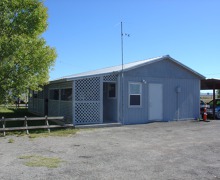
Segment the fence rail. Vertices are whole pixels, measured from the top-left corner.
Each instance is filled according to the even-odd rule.
[[[21,130],[25,130],[27,135],[28,133],[29,135],[29,130],[38,129],[47,129],[50,134],[50,128],[62,128],[73,127],[73,124],[65,124],[64,119],[64,117],[46,117],[48,116],[42,117],[26,117],[26,116],[23,118],[5,118],[3,117],[1,118],[2,128],[0,128],[0,132],[3,132],[3,136],[7,135],[6,134],[6,131],[12,131]],[[19,122],[17,121],[22,121],[24,122],[23,126],[17,127],[6,127],[8,121],[9,122]],[[31,121],[45,121],[45,125],[38,125],[32,126],[34,125],[29,126],[27,123]],[[52,121],[57,123],[60,125],[51,125],[50,126],[49,121]]]

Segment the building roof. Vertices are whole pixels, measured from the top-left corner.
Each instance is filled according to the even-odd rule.
[[[172,58],[168,55],[164,55],[166,56],[161,56],[154,58],[143,60],[125,64],[123,66],[123,71],[125,71],[125,72],[139,67],[160,61],[169,59],[178,65],[189,71],[197,76],[201,79],[205,79],[205,77],[192,69],[188,67],[176,60]],[[90,77],[94,76],[98,76],[107,74],[118,73],[122,72],[122,65],[117,65],[119,66],[116,66],[100,69],[92,71],[84,72],[85,73],[74,74],[69,76],[65,76],[61,78],[50,81],[52,82],[69,81],[77,79]]]
[[[220,79],[215,79],[211,78],[213,79],[203,79],[201,82],[201,90],[211,90],[220,89]]]

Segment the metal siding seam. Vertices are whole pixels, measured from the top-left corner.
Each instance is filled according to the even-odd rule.
[[[100,79],[100,123],[103,123],[103,76],[101,76]]]
[[[117,76],[117,82],[116,80],[117,84],[117,91],[116,89],[117,93],[116,91],[117,95],[117,122],[121,121],[120,120],[120,116],[119,118],[120,112],[119,114],[120,111],[120,107],[119,109],[120,103],[119,105],[120,101],[120,90],[119,92],[120,88],[120,82],[119,84],[120,80],[119,82],[119,76]]]
[[[72,84],[72,96],[73,94],[72,105],[73,105],[72,108],[72,114],[73,112],[72,118],[72,122],[75,127],[75,91],[76,93],[75,88],[75,79]]]

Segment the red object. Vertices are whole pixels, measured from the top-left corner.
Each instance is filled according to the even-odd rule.
[[[207,108],[205,107],[204,109],[203,120],[206,121],[207,119]]]

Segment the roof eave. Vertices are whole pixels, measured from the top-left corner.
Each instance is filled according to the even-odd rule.
[[[87,78],[97,77],[104,76],[114,74],[118,74],[122,71],[114,71],[112,72],[104,73],[89,75],[80,76],[69,78],[65,78],[57,80],[49,81],[49,83],[58,83],[71,81]]]
[[[198,77],[200,78],[198,79],[206,79],[206,77],[192,69],[178,61],[174,59],[168,55],[168,56],[165,57],[168,58],[182,67],[186,69],[194,74]]]

